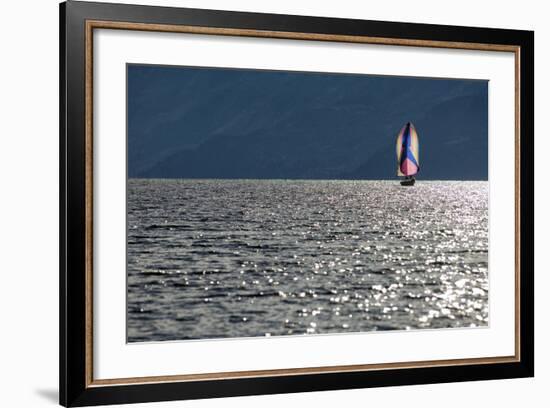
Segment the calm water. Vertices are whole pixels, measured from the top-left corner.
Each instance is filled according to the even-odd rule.
[[[128,186],[128,341],[147,341],[324,333],[484,326],[488,323],[488,182],[438,182],[421,181],[411,188],[402,187],[395,181],[171,180],[146,180],[130,179]]]

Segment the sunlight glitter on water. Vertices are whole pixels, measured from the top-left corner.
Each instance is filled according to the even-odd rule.
[[[403,188],[393,181],[178,180],[131,180],[128,184],[128,341],[146,341],[306,334],[483,326],[488,325],[488,182],[418,182],[414,188]]]

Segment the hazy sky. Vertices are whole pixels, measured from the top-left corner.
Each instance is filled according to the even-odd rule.
[[[128,65],[128,173],[131,177],[336,179],[341,178],[382,179],[396,178],[395,141],[398,131],[409,120],[417,127],[420,143],[420,179],[487,179],[487,138],[488,128],[487,109],[488,81],[441,79],[232,69],[136,65]]]

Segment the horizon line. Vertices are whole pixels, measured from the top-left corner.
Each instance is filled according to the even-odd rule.
[[[263,181],[396,181],[403,180],[400,178],[390,178],[368,179],[360,178],[362,179],[328,178],[241,178],[225,177],[227,178],[219,177],[127,177],[127,180],[200,180],[218,180]],[[428,181],[489,181],[488,178],[470,179],[435,179],[430,178],[426,179],[416,179],[417,182]]]

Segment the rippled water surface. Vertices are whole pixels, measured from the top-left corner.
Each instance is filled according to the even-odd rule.
[[[414,187],[401,187],[397,181],[295,181],[273,180],[155,180],[129,179],[128,187],[128,340],[132,342],[210,338],[309,334],[382,330],[487,326],[488,319],[488,182],[419,181]]]

